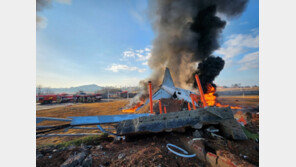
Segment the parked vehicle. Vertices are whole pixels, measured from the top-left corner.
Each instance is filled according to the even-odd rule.
[[[61,103],[72,102],[79,103],[77,102],[84,103],[97,102],[101,100],[102,99],[102,95],[97,93],[93,94],[87,94],[81,91],[73,95],[64,93],[62,94],[55,94],[41,95],[37,95],[36,98],[37,102],[41,103],[42,104],[50,104],[54,102],[57,103]]]

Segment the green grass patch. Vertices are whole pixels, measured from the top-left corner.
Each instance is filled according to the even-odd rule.
[[[58,144],[57,146],[62,147],[67,147],[72,145],[79,146],[82,144],[87,145],[97,145],[101,143],[103,141],[109,141],[110,139],[109,137],[108,139],[108,134],[104,133],[100,135],[95,135],[83,137],[69,141]]]
[[[57,146],[53,144],[42,144],[44,145],[40,145],[36,146],[36,148],[37,150],[42,149],[53,147]]]
[[[244,127],[242,127],[242,128],[244,132],[248,138],[254,140],[259,139],[259,134],[255,133],[253,133],[249,131]]]

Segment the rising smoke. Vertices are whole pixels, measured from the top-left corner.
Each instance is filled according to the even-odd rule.
[[[224,68],[225,62],[221,57],[218,57],[210,56],[198,64],[197,70],[194,72],[191,78],[189,78],[188,83],[194,83],[194,87],[197,88],[197,84],[195,78],[194,80],[194,75],[198,73],[199,77],[203,90],[203,92],[207,93],[208,84],[210,84],[214,87],[216,88],[216,86],[213,82],[215,78],[219,75],[221,70]]]
[[[39,15],[38,13],[42,11],[46,8],[50,7],[51,5],[51,0],[36,0],[36,13],[37,11],[36,18],[36,26],[38,29],[41,28],[45,28],[47,23],[47,19],[44,17]]]
[[[54,0],[36,0],[36,13],[37,11],[36,18],[36,27],[39,28],[45,28],[47,24],[47,19],[44,17],[39,15],[39,12],[43,11],[44,9],[49,8],[52,6],[52,1]],[[55,0],[56,2],[64,4],[71,4],[71,0]]]
[[[197,72],[196,64],[206,60],[208,62],[213,60],[217,61],[222,60],[223,62],[217,63],[217,67],[213,66],[215,63],[211,64],[211,69],[215,68],[219,69],[217,76],[224,66],[224,61],[220,58],[215,58],[209,57],[214,51],[220,47],[219,42],[219,37],[227,22],[223,20],[218,16],[223,16],[230,19],[240,15],[246,7],[248,0],[151,0],[149,6],[151,12],[150,16],[152,21],[153,28],[156,34],[156,38],[154,40],[152,50],[152,55],[148,62],[148,64],[153,71],[149,79],[141,83],[145,83],[150,80],[156,85],[160,85],[165,67],[169,67],[176,86],[180,86],[184,88],[192,87],[193,80],[191,79],[193,75],[192,74]],[[204,69],[205,65],[201,65],[203,71],[208,71],[208,69]],[[198,75],[202,75],[201,70]],[[214,80],[215,76],[209,80]],[[205,82],[204,78],[202,81]]]

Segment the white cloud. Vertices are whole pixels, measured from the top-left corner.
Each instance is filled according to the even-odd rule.
[[[219,53],[218,54],[224,55],[225,60],[226,59],[229,59],[234,57],[241,53],[244,50],[243,47],[224,47],[226,48],[221,48],[215,52]]]
[[[151,56],[151,47],[149,46],[145,47],[147,48],[136,50],[132,49],[128,49],[128,50],[123,52],[123,59],[120,60],[128,60],[132,58],[136,60],[137,61],[147,61]]]
[[[239,62],[240,65],[241,63],[241,68],[239,68],[240,71],[256,68],[260,67],[259,66],[259,53],[258,51],[256,52],[250,53],[244,56]]]
[[[232,66],[231,65],[233,61],[232,59],[237,56],[241,54],[246,52],[249,49],[253,48],[258,48],[259,46],[259,36],[257,33],[256,35],[252,34],[234,34],[230,36],[229,36],[227,41],[224,43],[224,47],[222,47],[216,51],[216,53],[222,55],[223,57],[226,62],[226,67]]]
[[[142,72],[146,71],[146,69],[142,69],[137,67],[132,66],[132,67],[126,65],[120,64],[113,64],[109,67],[105,69],[111,71],[115,72],[124,71],[137,71],[142,73]]]
[[[259,44],[259,35],[255,36],[254,36],[250,34],[234,34],[229,37],[229,40],[226,41],[225,44],[230,47],[235,47],[233,46],[240,47],[257,48],[258,48]]]
[[[134,58],[135,56],[135,54],[132,49],[127,50],[129,51],[124,51],[123,54],[123,58]]]

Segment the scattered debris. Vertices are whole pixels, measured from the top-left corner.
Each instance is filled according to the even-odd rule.
[[[177,155],[182,157],[187,158],[195,157],[196,155],[197,154],[188,155],[188,152],[185,150],[175,145],[171,144],[167,144],[166,146],[168,150]],[[183,152],[184,154],[179,153],[171,149],[170,146],[175,148]]]
[[[83,161],[86,156],[85,152],[82,152],[78,154],[70,157],[60,166],[63,167],[74,167],[80,165],[78,164],[82,164]]]
[[[96,149],[102,150],[104,148],[100,145],[96,146]]]
[[[211,133],[211,136],[215,138],[224,139],[223,137],[214,133]]]
[[[184,138],[186,137],[181,137],[180,139],[181,143],[185,146],[186,149],[195,154],[196,154],[197,158],[202,161],[205,161],[205,156],[206,152],[204,144],[204,140],[203,139],[201,140],[196,140],[196,138],[189,137],[188,139],[188,137]]]
[[[193,137],[198,138],[202,138],[202,132],[198,130],[195,130],[193,133]]]
[[[83,160],[82,165],[84,167],[91,167],[92,165],[92,157],[93,156],[89,155]]]
[[[42,155],[44,154],[42,154],[38,152],[36,155],[36,159],[38,159],[44,156]]]
[[[118,159],[121,159],[125,157],[125,155],[126,154],[122,153],[118,155]]]
[[[209,131],[207,132],[214,133],[219,132],[219,129],[217,129],[212,126],[211,126],[205,130]]]

